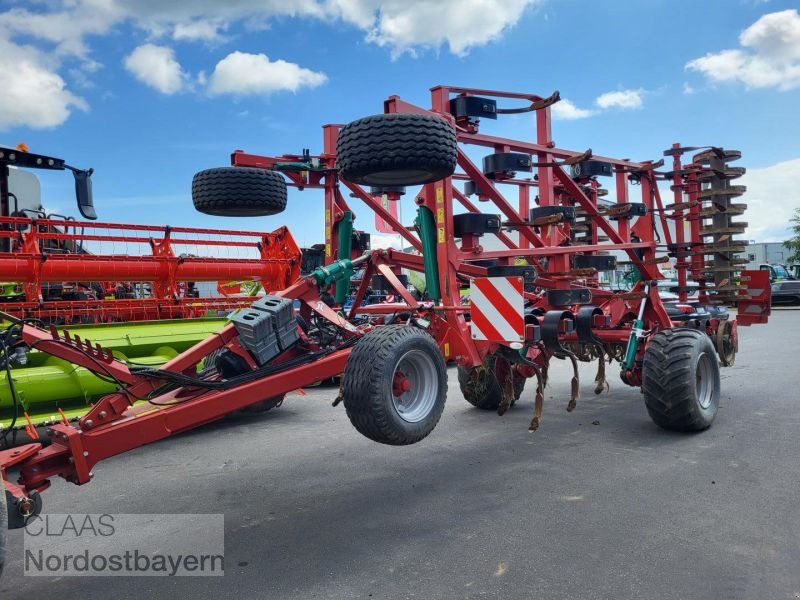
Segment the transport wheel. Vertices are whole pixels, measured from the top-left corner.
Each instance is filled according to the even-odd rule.
[[[506,381],[512,366],[506,359],[496,354],[490,354],[485,357],[483,364],[477,367],[469,368],[458,366],[458,379],[461,391],[467,401],[477,408],[484,410],[497,410],[503,398],[503,386],[502,382]],[[519,398],[525,385],[526,378],[512,372],[514,394],[512,401],[512,406]]]
[[[241,410],[242,412],[252,414],[261,414],[278,407],[282,404],[285,396],[282,396],[263,401],[243,408]]]
[[[376,186],[417,185],[436,181],[450,176],[455,171],[457,155],[457,142],[454,129],[450,123],[437,116],[400,113],[375,115],[354,121],[340,129],[337,144],[337,168],[343,178],[355,183]]]
[[[287,206],[287,187],[284,177],[278,172],[263,169],[236,167],[222,167],[201,171],[195,174],[192,183],[192,197],[195,208],[202,213],[219,216],[267,216],[281,213]]]
[[[719,366],[714,345],[707,334],[693,329],[677,328],[659,332],[652,339],[644,355],[642,388],[648,413],[656,424],[667,430],[687,432],[704,430],[710,427],[718,409],[720,397],[720,383]]]
[[[423,331],[407,325],[387,325],[377,327],[357,342],[350,355],[344,373],[343,400],[350,421],[361,434],[377,442],[392,445],[408,445],[420,441],[432,431],[440,419],[446,401],[447,381],[445,361],[433,338]]]
[[[1,579],[4,566],[5,556],[5,550],[8,528],[7,518],[8,519],[6,494],[5,485],[0,481],[0,577]]]

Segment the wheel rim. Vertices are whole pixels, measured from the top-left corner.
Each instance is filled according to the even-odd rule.
[[[419,350],[411,350],[401,357],[394,370],[392,378],[393,385],[390,392],[393,406],[399,416],[404,420],[410,423],[415,423],[421,421],[428,415],[435,405],[438,391],[436,369],[434,364],[426,354]]]
[[[713,370],[712,358],[706,353],[702,353],[698,358],[696,369],[696,389],[698,402],[703,409],[708,409],[711,405],[713,400],[715,384]]]

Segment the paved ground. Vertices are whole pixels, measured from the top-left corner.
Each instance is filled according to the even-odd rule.
[[[351,429],[343,408],[330,408],[335,390],[317,388],[259,419],[234,418],[117,458],[95,468],[96,480],[82,489],[57,481],[45,500],[48,512],[225,513],[226,576],[222,578],[63,578],[59,581],[21,576],[20,551],[14,549],[0,588],[2,599],[41,598],[55,593],[64,598],[265,598],[269,599],[352,598],[562,598],[799,599],[800,593],[800,410],[797,377],[800,310],[778,310],[768,326],[741,330],[742,349],[735,367],[724,370],[722,406],[712,429],[699,435],[673,435],[657,429],[648,419],[639,392],[612,381],[612,392],[596,398],[591,392],[591,370],[587,368],[577,411],[566,414],[567,374],[560,366],[548,391],[544,425],[535,435],[525,431],[532,408],[531,394],[503,418],[471,409],[460,396],[452,369],[448,405],[441,423],[429,438],[413,447],[391,448],[370,442]],[[21,532],[13,531],[10,545],[21,544]]]

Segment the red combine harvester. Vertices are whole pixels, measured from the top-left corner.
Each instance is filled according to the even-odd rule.
[[[301,253],[285,226],[271,233],[162,226],[137,225],[96,222],[91,189],[91,170],[82,170],[66,165],[63,160],[16,149],[0,148],[0,282],[6,282],[0,304],[0,311],[22,318],[29,318],[58,324],[186,318],[248,306],[253,301],[228,294],[198,295],[197,283],[248,280],[266,282],[268,289],[282,289],[299,277]],[[37,181],[31,169],[72,170],[75,175],[78,207],[88,222],[46,213],[41,208]],[[274,204],[273,214],[285,208],[285,197],[282,205]]]
[[[720,399],[719,366],[733,363],[738,345],[737,326],[765,322],[770,311],[769,284],[763,272],[739,272],[734,253],[744,244],[733,239],[745,226],[730,219],[744,208],[731,201],[744,190],[730,183],[744,171],[730,165],[739,153],[714,147],[699,149],[673,145],[666,153],[672,160],[669,172],[660,171],[663,161],[635,162],[557,148],[552,138],[550,108],[560,97],[439,86],[433,89],[429,110],[390,96],[382,113],[344,125],[324,125],[322,153],[270,157],[234,152],[231,167],[198,173],[193,184],[196,207],[211,214],[267,212],[288,185],[325,190],[326,264],[242,312],[220,332],[156,369],[124,365],[97,347],[19,321],[4,334],[6,353],[23,344],[52,354],[119,381],[120,391],[101,398],[77,424],[60,423],[49,428],[50,446],[33,444],[0,453],[12,528],[41,509],[41,493],[57,475],[75,484],[88,484],[98,461],[198,426],[255,403],[277,398],[298,387],[343,374],[339,396],[355,429],[377,442],[396,445],[418,443],[434,429],[443,411],[447,387],[445,361],[458,361],[461,391],[471,404],[502,413],[518,399],[528,378],[537,378],[531,430],[539,428],[549,360],[568,359],[575,368],[568,410],[575,408],[579,390],[577,361],[598,361],[595,393],[604,390],[606,364],[617,361],[624,383],[641,388],[649,415],[661,427],[685,432],[710,427]],[[660,263],[675,257],[681,301],[687,300],[690,278],[699,285],[699,303],[737,303],[737,319],[712,318],[675,325],[659,297]],[[342,187],[396,230],[412,251],[390,249],[361,253],[351,247],[353,213]],[[535,114],[535,137],[532,143],[480,133],[478,121],[523,111]],[[639,275],[631,290],[614,291],[599,286],[599,272],[615,268],[616,254],[624,255]],[[422,185],[415,197],[418,209],[414,227],[404,226],[385,205],[396,201],[404,186]],[[393,288],[399,302],[361,305],[373,275],[381,275]],[[402,269],[425,273],[426,297],[421,300],[403,286],[398,275]],[[364,269],[354,302],[344,311],[352,272]],[[601,177],[611,178],[614,201],[602,201]],[[197,365],[208,358],[216,367],[197,376]],[[671,202],[662,201],[659,181],[671,187]],[[479,166],[466,148],[486,151]],[[210,202],[205,190],[219,190],[218,201]],[[470,304],[461,303],[464,288],[470,288]]]

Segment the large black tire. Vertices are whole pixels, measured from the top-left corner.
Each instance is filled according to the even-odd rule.
[[[337,167],[341,176],[345,179],[355,183],[374,186],[405,186],[423,184],[446,178],[455,171],[457,156],[457,142],[454,128],[450,123],[437,116],[400,113],[375,115],[351,122],[341,129],[337,143]]]
[[[0,577],[1,579],[5,560],[5,552],[8,528],[8,522],[7,503],[5,486],[0,479]]]
[[[287,206],[287,187],[284,177],[278,172],[263,169],[236,167],[223,167],[205,170],[197,173],[192,180],[192,200],[197,211],[207,214],[218,216],[267,216],[281,213]]]
[[[510,368],[509,362],[496,354],[490,354],[485,357],[483,364],[478,367],[468,368],[458,365],[458,379],[461,391],[467,401],[478,409],[485,410],[497,410],[503,400],[503,387],[498,379],[498,371],[502,374],[504,369]],[[512,373],[514,393],[512,405],[518,400],[524,388],[526,378]],[[500,376],[504,378],[504,373]]]
[[[447,378],[445,361],[433,338],[423,331],[407,325],[387,325],[376,328],[358,341],[349,357],[343,377],[343,399],[347,414],[354,427],[363,435],[377,442],[392,445],[408,445],[420,441],[432,431],[440,419],[446,400]],[[395,395],[404,384],[408,389]]]
[[[644,356],[642,390],[649,415],[656,424],[667,430],[685,432],[705,430],[710,427],[719,407],[720,393],[719,364],[714,346],[708,335],[703,332],[686,328],[676,328],[659,332],[652,338]]]

